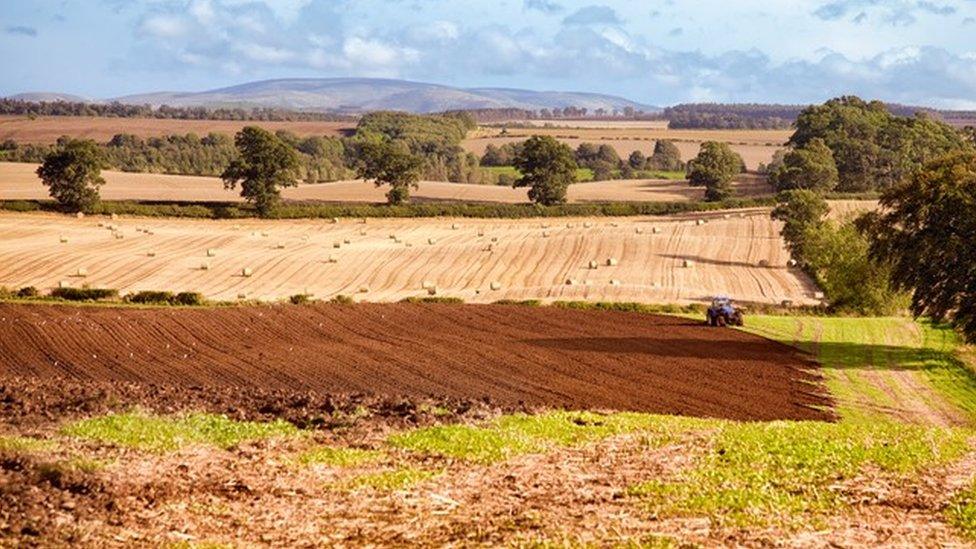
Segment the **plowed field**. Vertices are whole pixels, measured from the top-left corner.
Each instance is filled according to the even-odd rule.
[[[182,310],[12,305],[0,305],[0,375],[55,377],[186,386],[236,386],[421,397],[486,398],[498,403],[594,409],[616,409],[752,420],[830,418],[816,365],[792,348],[735,330],[712,329],[692,320],[636,314],[509,306],[392,305],[243,307]]]
[[[396,301],[425,294],[432,285],[440,296],[459,297],[472,302],[492,302],[503,299],[638,301],[648,303],[683,303],[707,301],[715,294],[731,294],[741,301],[775,303],[788,299],[798,303],[814,303],[815,286],[800,270],[790,269],[778,222],[771,221],[767,210],[657,218],[514,220],[464,219],[370,219],[365,224],[356,220],[220,221],[208,220],[83,218],[42,214],[0,214],[0,286],[48,289],[62,284],[114,288],[124,293],[142,290],[197,291],[213,299],[280,299],[303,292],[325,299],[339,294],[356,295],[367,301]]]

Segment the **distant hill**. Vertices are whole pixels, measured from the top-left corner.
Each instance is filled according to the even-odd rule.
[[[6,97],[13,100],[29,102],[58,102],[83,103],[88,102],[88,99],[78,96],[69,94],[50,92],[27,92]]]
[[[293,110],[361,112],[379,110],[399,110],[420,113],[438,112],[447,110],[514,109],[536,110],[571,107],[586,108],[591,111],[602,109],[607,111],[622,110],[628,107],[649,113],[660,112],[659,108],[608,95],[566,92],[540,92],[525,90],[486,88],[464,89],[447,86],[398,80],[355,78],[332,78],[328,79],[289,79],[261,81],[203,92],[160,92],[127,96],[111,99],[126,104],[168,105],[175,107],[244,108],[264,107]]]

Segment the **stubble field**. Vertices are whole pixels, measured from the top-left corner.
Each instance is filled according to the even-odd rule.
[[[816,303],[814,284],[800,271],[787,266],[789,255],[767,210],[752,210],[661,218],[569,218],[549,220],[386,219],[350,220],[241,221],[84,218],[8,213],[0,216],[0,286],[49,288],[62,285],[116,288],[123,292],[142,290],[198,291],[213,299],[280,299],[303,292],[321,298],[352,294],[369,301],[393,301],[434,293],[480,303],[511,299],[631,301],[657,303],[688,303],[709,300],[713,294],[730,294],[745,302],[777,303],[787,299],[799,304]]]

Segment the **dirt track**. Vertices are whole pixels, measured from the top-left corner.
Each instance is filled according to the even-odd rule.
[[[154,383],[183,386],[234,386],[417,397],[486,398],[503,405],[549,406],[594,409],[618,409],[750,420],[830,418],[830,413],[812,406],[828,404],[814,364],[789,347],[734,330],[714,330],[690,320],[637,314],[505,306],[396,305],[238,307],[219,309],[176,310],[10,305],[0,305],[0,375],[48,378],[59,376],[104,381]]]

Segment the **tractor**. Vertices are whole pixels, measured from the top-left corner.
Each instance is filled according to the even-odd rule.
[[[725,296],[716,296],[708,310],[706,320],[709,325],[713,327],[738,326],[744,326],[744,321],[742,309],[737,308],[729,297]]]

